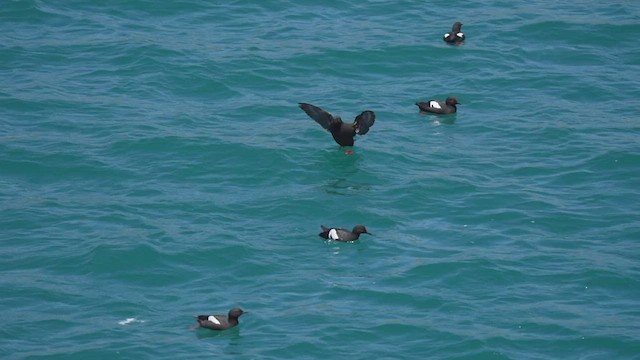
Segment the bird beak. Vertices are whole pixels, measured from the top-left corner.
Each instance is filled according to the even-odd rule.
[[[365,233],[371,236],[373,236],[375,235],[369,232]]]

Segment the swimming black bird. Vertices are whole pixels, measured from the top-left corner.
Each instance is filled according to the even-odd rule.
[[[416,105],[419,107],[420,111],[438,114],[446,114],[457,113],[457,107],[455,106],[460,104],[455,97],[449,97],[445,100],[447,101],[430,100],[426,102],[416,102]]]
[[[207,328],[213,330],[225,330],[233,327],[239,324],[238,318],[243,314],[247,312],[239,308],[234,308],[229,311],[228,315],[199,315],[195,317],[198,322],[198,324],[190,328],[193,329],[201,327]]]
[[[375,113],[372,111],[364,111],[356,117],[353,123],[344,123],[339,116],[334,116],[328,112],[316,106],[306,103],[300,103],[299,107],[309,116],[331,133],[335,141],[341,146],[354,146],[354,138],[356,134],[361,135],[365,135],[373,125],[375,121]]]
[[[341,228],[329,228],[321,225],[322,232],[318,234],[321,237],[327,239],[346,242],[358,240],[361,233],[363,234],[374,235],[369,233],[364,225],[356,225],[351,231],[347,229]]]
[[[445,33],[443,37],[444,41],[451,44],[458,44],[464,41],[465,40],[465,36],[463,32],[462,33],[461,28],[463,24],[460,22],[456,22],[453,24],[452,31],[449,33]]]

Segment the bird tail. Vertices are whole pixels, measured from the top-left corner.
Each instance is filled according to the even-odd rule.
[[[322,232],[317,235],[323,238],[328,239],[328,234],[330,230],[331,229],[326,227],[322,225],[321,226]]]

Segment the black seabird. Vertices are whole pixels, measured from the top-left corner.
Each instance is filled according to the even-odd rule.
[[[207,328],[213,330],[226,330],[230,328],[234,327],[239,324],[238,318],[243,314],[247,312],[239,308],[234,308],[229,311],[228,315],[199,315],[195,317],[198,322],[198,324],[190,328],[195,329],[201,327]]]
[[[321,237],[327,239],[346,242],[354,241],[359,239],[360,234],[364,234],[373,235],[369,233],[364,225],[356,225],[351,231],[347,229],[341,228],[329,228],[321,225],[322,232],[318,234]]]
[[[438,114],[447,114],[456,113],[457,109],[456,105],[460,104],[455,97],[449,97],[445,100],[447,101],[430,100],[426,102],[416,102],[416,105],[419,107],[420,111]]]
[[[444,41],[448,43],[454,44],[458,44],[464,41],[465,40],[465,36],[463,32],[462,33],[461,28],[463,24],[460,22],[456,22],[453,24],[452,31],[449,33],[445,33],[443,37]]]
[[[372,111],[364,111],[356,117],[354,123],[344,123],[339,116],[334,116],[328,112],[316,106],[306,103],[300,103],[299,107],[309,116],[331,133],[335,141],[342,147],[354,145],[354,138],[356,134],[361,135],[365,135],[373,125],[375,121],[375,113]]]

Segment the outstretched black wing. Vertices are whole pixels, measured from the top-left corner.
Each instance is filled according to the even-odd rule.
[[[309,116],[322,126],[325,129],[329,130],[331,123],[336,121],[332,114],[316,106],[306,103],[299,103],[299,107]]]
[[[368,111],[363,111],[363,112],[355,118],[354,124],[356,131],[359,135],[365,135],[373,125],[375,121],[375,112],[366,110]]]

